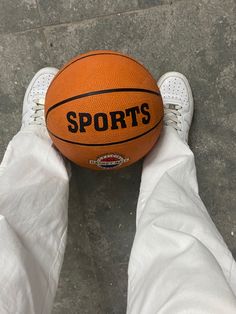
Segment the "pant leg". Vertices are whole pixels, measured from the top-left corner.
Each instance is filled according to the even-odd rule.
[[[63,258],[65,248],[67,225],[68,191],[68,173],[61,155],[55,150],[44,128],[33,126],[18,133],[9,144],[0,168],[0,314],[6,314],[42,314],[51,312]]]
[[[173,314],[184,313],[188,314],[197,313],[227,314],[236,313],[236,270],[234,260],[223,239],[217,230],[199,196],[194,157],[189,147],[182,142],[175,131],[170,127],[166,127],[158,144],[147,157],[144,162],[140,192],[137,209],[137,229],[131,253],[129,265],[128,302],[127,313],[132,314]]]

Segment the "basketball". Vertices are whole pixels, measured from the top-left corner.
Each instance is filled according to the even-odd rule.
[[[116,169],[131,165],[146,155],[152,148],[158,139],[163,125],[163,102],[156,81],[144,66],[131,57],[117,52],[103,50],[105,51],[93,51],[78,56],[66,64],[57,74],[48,89],[45,102],[45,119],[48,132],[54,144],[63,155],[73,162],[81,166],[97,170],[108,169]]]

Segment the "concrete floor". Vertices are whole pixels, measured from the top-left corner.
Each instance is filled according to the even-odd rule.
[[[235,143],[236,122],[235,103],[236,92],[235,83],[235,33],[235,0],[207,0],[118,0],[0,0],[0,157],[1,159],[8,142],[20,127],[22,104],[25,89],[34,74],[39,68],[50,65],[60,67],[69,59],[77,54],[96,49],[113,49],[132,55],[143,63],[151,72],[157,78],[167,71],[174,70],[182,72],[189,78],[195,98],[195,114],[190,136],[190,144],[195,154],[201,195],[212,217],[232,252],[236,256],[235,167],[236,148]],[[74,166],[70,194],[68,244],[53,313],[57,314],[114,313],[125,313],[126,301],[127,266],[129,254],[135,230],[135,210],[138,194],[141,171],[141,161],[129,168],[116,172],[94,172]]]

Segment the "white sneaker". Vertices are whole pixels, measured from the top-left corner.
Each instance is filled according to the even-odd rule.
[[[46,95],[47,90],[51,82],[58,71],[58,69],[51,67],[45,67],[38,71],[33,78],[30,83],[26,91],[23,103],[22,124],[21,130],[22,129],[28,126],[33,125],[45,126],[44,109],[44,103]]]
[[[172,126],[177,132],[182,140],[187,143],[188,141],[188,135],[191,124],[193,113],[194,106],[193,102],[193,98],[191,90],[189,83],[187,79],[183,74],[176,72],[168,72],[159,79],[157,84],[160,90],[163,101],[164,107],[164,125],[168,126]]]

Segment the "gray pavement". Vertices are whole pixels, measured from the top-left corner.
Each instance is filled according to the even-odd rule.
[[[35,72],[42,67],[50,65],[60,67],[70,58],[77,54],[96,49],[113,49],[132,55],[144,64],[156,78],[171,70],[180,71],[188,77],[193,90],[195,102],[195,114],[190,136],[190,145],[195,153],[199,184],[200,194],[207,207],[209,212],[232,252],[236,257],[236,213],[235,209],[236,191],[235,161],[236,151],[235,141],[236,125],[235,100],[236,92],[235,79],[236,31],[235,26],[236,6],[234,0],[178,0],[174,1],[166,0],[79,0],[1,0],[0,7],[0,160],[3,155],[9,140],[19,130],[21,117],[22,103],[25,89]],[[138,195],[142,162],[117,172],[94,172],[74,166],[70,194],[68,243],[53,314],[117,313],[125,313],[126,303],[127,268],[129,254],[135,230],[135,209]]]

